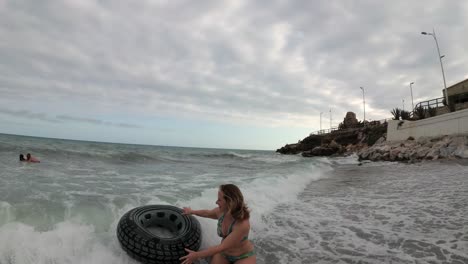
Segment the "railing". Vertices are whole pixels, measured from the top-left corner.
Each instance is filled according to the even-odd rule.
[[[416,104],[415,109],[419,107],[423,107],[423,108],[427,109],[431,107],[432,108],[444,107],[445,106],[444,101],[445,100],[444,97],[439,97],[441,98],[437,98],[421,102],[420,102]],[[413,111],[414,113],[414,108]]]
[[[392,120],[392,118],[386,118],[388,119],[376,120],[366,120],[366,122],[357,124],[353,127],[349,127],[345,129],[338,129],[338,127],[333,127],[329,129],[324,129],[312,132],[310,135],[320,135],[327,134],[331,133],[335,131],[342,130],[344,131],[348,129],[352,129],[366,127],[371,127],[380,125],[387,122],[388,120]]]
[[[324,129],[312,132],[312,133],[309,134],[311,135],[318,135],[327,134],[337,130],[339,129],[337,127],[333,127],[329,129]]]

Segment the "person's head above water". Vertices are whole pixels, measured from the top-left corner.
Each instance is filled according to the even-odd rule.
[[[231,214],[235,219],[242,220],[248,219],[250,215],[249,210],[244,201],[243,195],[240,190],[236,185],[232,184],[223,184],[225,185],[220,185],[218,198],[220,207],[225,207],[226,211],[231,213]],[[223,209],[225,208],[220,208]]]
[[[29,160],[31,158],[31,154],[29,153],[27,153],[26,158],[27,156],[27,160]]]
[[[22,161],[26,161],[26,159],[25,159],[23,154],[20,154],[19,156],[19,160]]]

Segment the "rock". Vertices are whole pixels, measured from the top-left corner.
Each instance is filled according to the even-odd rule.
[[[387,152],[385,153],[381,156],[382,160],[389,160],[389,153]]]
[[[369,157],[369,159],[373,161],[377,161],[380,160],[382,155],[381,154],[377,152],[373,152]]]
[[[391,146],[387,145],[382,145],[377,147],[377,151],[382,154],[384,153],[388,153],[391,149]]]
[[[304,157],[321,156],[330,156],[336,153],[337,151],[337,149],[331,148],[327,146],[319,146],[321,147],[316,147],[310,151],[306,151],[302,153],[303,158]]]
[[[295,144],[288,144],[281,148],[276,150],[276,152],[278,152],[282,154],[296,154],[300,153],[301,150],[298,148],[299,144],[299,143]]]
[[[337,149],[338,150],[342,148],[342,146],[338,144],[337,144],[335,140],[332,140],[331,143],[328,144],[328,147],[333,149]]]
[[[347,112],[345,117],[343,121],[343,124],[345,128],[349,128],[356,127],[359,123],[357,119],[356,118],[356,114],[352,112]]]
[[[455,157],[459,158],[468,159],[468,149],[463,149],[459,150],[457,149],[454,154]]]
[[[449,158],[447,157],[453,156],[453,155],[457,148],[457,146],[449,145],[450,146],[440,148],[440,157],[445,158]]]
[[[425,158],[427,159],[434,160],[438,159],[438,157],[440,153],[440,149],[438,148],[433,148],[426,154]]]
[[[422,159],[426,157],[426,156],[430,150],[431,149],[425,146],[421,146],[420,148],[416,149],[415,150],[416,154],[416,158],[418,159]]]
[[[383,137],[381,137],[373,144],[378,145],[384,143],[386,141],[385,137],[381,136]]]
[[[395,160],[397,159],[398,155],[401,151],[401,149],[397,148],[393,148],[395,149],[391,149],[389,153],[390,160],[394,161]]]
[[[445,136],[436,138],[439,140],[434,140],[434,138],[424,138],[418,141],[413,140],[394,142],[383,142],[361,150],[358,154],[360,160],[370,160],[375,161],[379,160],[396,161],[405,161],[413,163],[418,160],[426,159],[430,160],[462,158],[468,158],[468,136]]]
[[[428,141],[424,143],[424,145],[425,147],[432,148],[434,144],[434,142],[430,141]]]
[[[416,139],[417,144],[422,145],[428,144],[427,143],[428,141],[429,143],[430,139],[429,137],[420,137],[417,141]]]
[[[358,156],[359,158],[364,160],[367,159],[368,159],[368,158],[371,153],[371,149],[369,148],[366,148],[362,149],[362,150],[358,152]]]
[[[449,146],[455,146],[456,148],[453,153],[454,156],[458,158],[468,158],[468,137],[462,136],[460,136],[453,139]]]

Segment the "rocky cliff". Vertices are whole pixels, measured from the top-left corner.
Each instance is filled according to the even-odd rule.
[[[326,134],[318,134],[310,135],[297,143],[293,144],[287,144],[276,151],[283,154],[300,154],[305,157],[340,155],[355,152],[367,146],[372,146],[379,138],[384,137],[387,129],[387,123],[382,123],[377,122],[369,123],[360,123],[357,121],[354,113],[348,112],[342,123],[340,124],[339,129]]]
[[[387,142],[386,137],[387,123],[372,122],[363,124],[356,121],[354,113],[348,113],[337,130],[327,134],[315,134],[307,137],[295,144],[288,144],[276,151],[283,154],[300,154],[305,157],[321,156],[344,155],[353,153],[357,153],[359,160],[382,161],[396,161],[411,162],[423,160],[450,159],[468,159],[468,135],[462,135],[444,136],[429,138],[419,138],[417,141],[410,137],[407,140],[395,142]]]

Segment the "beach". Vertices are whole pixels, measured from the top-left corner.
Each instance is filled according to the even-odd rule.
[[[135,207],[151,204],[168,204],[180,207],[190,206],[194,209],[214,208],[218,185],[225,183],[233,183],[239,186],[251,211],[251,233],[249,237],[255,246],[259,263],[468,263],[468,168],[465,163],[431,161],[409,164],[390,162],[364,162],[359,166],[358,156],[327,158],[323,157],[305,158],[299,155],[283,155],[270,151],[188,148],[118,144],[38,138],[0,134],[0,263],[24,264],[30,263],[137,263],[121,249],[116,236],[117,223],[124,213]],[[220,240],[216,233],[216,221],[199,218],[202,229],[202,248],[218,244]],[[18,162],[18,154],[28,152],[40,158],[41,164]]]

